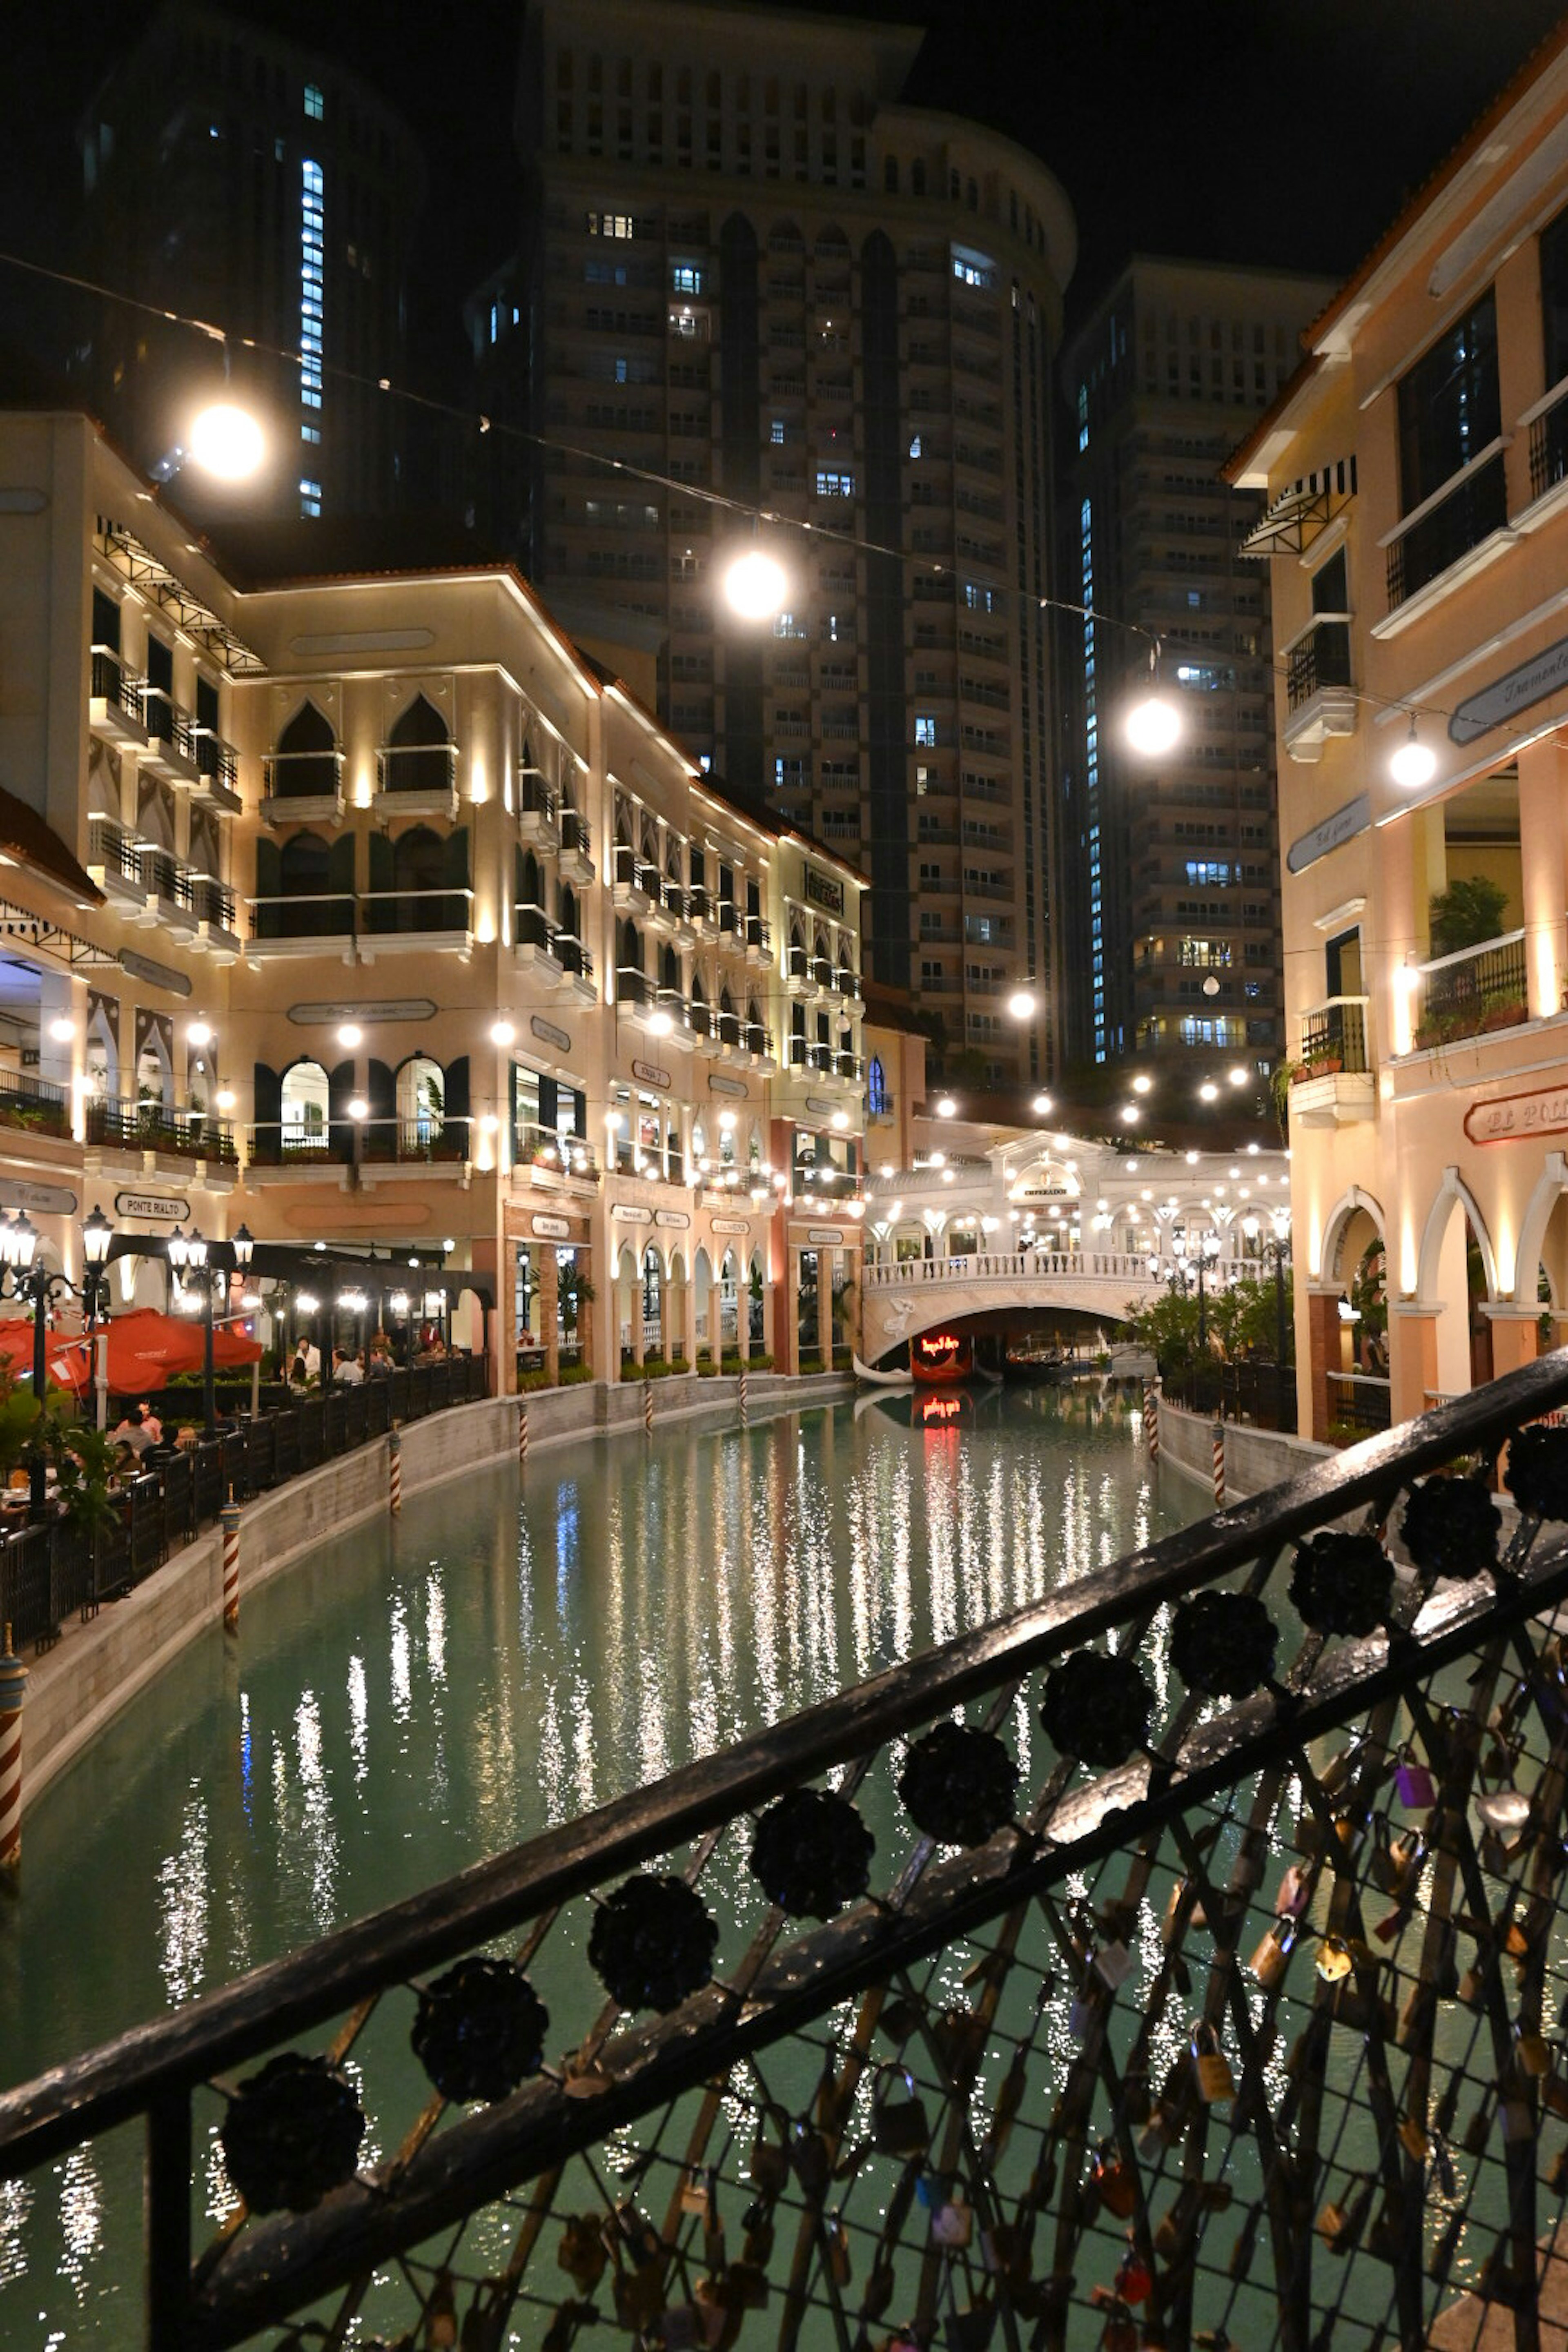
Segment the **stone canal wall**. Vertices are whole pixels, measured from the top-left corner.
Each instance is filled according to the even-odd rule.
[[[222,1622],[222,1537],[215,1526],[121,1600],[107,1603],[86,1623],[71,1621],[54,1647],[30,1659],[24,1717],[24,1796],[28,1801],[196,1636]],[[407,1496],[517,1458],[519,1403],[528,1403],[530,1453],[602,1433],[641,1434],[644,1383],[593,1383],[456,1406],[405,1426],[400,1433],[403,1493]],[[241,1520],[241,1625],[247,1591],[354,1528],[388,1514],[388,1442],[382,1437],[247,1504]],[[653,1383],[654,1425],[700,1419],[735,1419],[739,1406],[739,1379],[689,1374]],[[854,1391],[849,1375],[749,1375],[748,1409],[757,1416],[789,1406],[827,1404]]]
[[[1335,1450],[1323,1444],[1235,1422],[1225,1422],[1226,1499],[1234,1502],[1294,1477]],[[1185,1479],[1200,1485],[1213,1497],[1213,1418],[1176,1407],[1163,1399],[1160,1411],[1161,1460]]]

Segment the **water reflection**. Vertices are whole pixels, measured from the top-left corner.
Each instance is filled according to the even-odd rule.
[[[511,1468],[406,1502],[401,1522],[364,1531],[258,1590],[247,1606],[237,1676],[217,1636],[191,1651],[41,1799],[29,1822],[27,1899],[7,1924],[19,1947],[0,1998],[0,2057],[13,2081],[236,1972],[581,1811],[1123,1553],[1185,1515],[1181,1490],[1155,1492],[1129,1421],[1070,1416],[1063,1400],[1007,1395],[930,1431],[879,1404],[728,1429],[534,1454],[521,1497]],[[124,2341],[82,2281],[138,2276],[139,2149],[125,2133],[57,2177],[58,2199],[0,2191],[0,2341],[41,2341],[40,2311],[76,2345]],[[710,1885],[737,1938],[757,1913],[740,1835],[721,1842]],[[1038,1767],[1030,1701],[1019,1696],[1009,1730],[1026,1779]],[[1160,1960],[1160,1921],[1148,1912],[1135,1931],[1139,1979],[1151,1983]],[[214,2142],[203,2154],[205,2209],[216,2217],[230,2197]],[[394,2148],[411,2117],[372,2116],[378,2147]],[[967,1958],[953,1952],[938,1972],[956,2000]],[[1065,2032],[1065,2004],[1041,2020],[1041,2038]],[[1167,1673],[1162,1627],[1149,1650],[1154,1672]],[[891,1853],[892,1822],[877,1819],[879,1848]]]

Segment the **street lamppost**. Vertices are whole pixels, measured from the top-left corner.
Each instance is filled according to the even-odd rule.
[[[209,1244],[195,1224],[187,1235],[177,1225],[168,1243],[168,1256],[182,1281],[187,1271],[199,1279],[204,1339],[203,1394],[205,1435],[211,1439],[216,1428],[215,1387],[213,1276],[221,1270],[208,1265]],[[254,1248],[254,1239],[242,1223],[232,1243],[236,1264],[242,1275],[248,1269]]]
[[[0,1298],[12,1297],[29,1303],[33,1316],[33,1389],[41,1417],[47,1386],[47,1316],[49,1304],[57,1298],[81,1298],[90,1349],[92,1326],[97,1315],[104,1268],[114,1228],[96,1206],[82,1227],[84,1272],[79,1285],[64,1273],[52,1273],[37,1257],[38,1234],[24,1211],[0,1221]],[[30,1458],[30,1516],[36,1519],[44,1516],[47,1486],[46,1462],[40,1435]]]
[[[1206,1353],[1206,1312],[1205,1275],[1217,1259],[1220,1247],[1220,1236],[1210,1228],[1198,1234],[1189,1235],[1185,1228],[1179,1225],[1173,1230],[1171,1245],[1173,1254],[1184,1276],[1189,1264],[1195,1272],[1198,1309],[1197,1342],[1200,1358]]]
[[[1243,1221],[1243,1231],[1249,1240],[1259,1241],[1259,1260],[1272,1270],[1275,1289],[1276,1329],[1277,1424],[1282,1431],[1287,1425],[1287,1374],[1288,1327],[1284,1273],[1290,1259],[1290,1217],[1289,1209],[1275,1209],[1271,1213],[1272,1234],[1265,1234],[1259,1219],[1250,1216]]]

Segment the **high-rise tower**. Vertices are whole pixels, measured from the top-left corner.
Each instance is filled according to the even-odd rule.
[[[940,1019],[949,1065],[963,1051],[995,1082],[1040,1074],[1051,1062],[1050,1004],[1022,1026],[1005,1012],[1009,992],[1049,966],[1049,631],[1037,602],[1049,587],[1052,382],[1076,231],[1062,189],[1037,159],[975,124],[898,103],[921,35],[838,16],[624,0],[531,0],[525,15],[517,124],[529,188],[521,251],[469,303],[484,408],[541,437],[489,436],[489,506],[559,614],[588,635],[608,609],[659,643],[661,716],[735,788],[767,801],[871,872],[874,971]],[[792,571],[788,607],[761,629],[728,616],[716,587],[723,558],[747,528],[704,492],[788,519],[769,539]]]

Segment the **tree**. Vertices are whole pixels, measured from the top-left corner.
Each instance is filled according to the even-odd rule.
[[[1131,1335],[1136,1344],[1150,1350],[1154,1356],[1162,1377],[1169,1377],[1198,1362],[1198,1304],[1195,1292],[1184,1295],[1172,1288],[1130,1318]]]
[[[1429,929],[1431,954],[1436,959],[1495,940],[1501,933],[1508,894],[1500,885],[1482,874],[1454,878],[1443,891],[1432,895],[1429,900]]]

